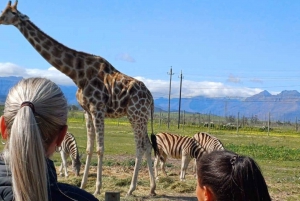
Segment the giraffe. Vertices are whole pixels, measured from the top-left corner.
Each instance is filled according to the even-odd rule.
[[[13,4],[9,1],[5,9],[0,16],[0,25],[12,25],[17,28],[41,56],[53,66],[66,75],[71,78],[78,88],[76,95],[78,102],[85,111],[85,115],[87,131],[87,155],[85,168],[81,184],[81,188],[85,188],[96,137],[96,150],[98,162],[97,171],[96,188],[94,195],[100,194],[100,190],[102,186],[102,168],[104,149],[104,117],[115,118],[127,115],[133,129],[136,148],[136,152],[135,165],[130,187],[127,193],[129,196],[136,189],[138,173],[143,155],[145,155],[147,162],[150,180],[150,195],[156,195],[155,191],[156,186],[152,164],[151,155],[152,146],[156,154],[157,146],[153,132],[153,119],[154,101],[151,93],[144,84],[144,83],[122,73],[113,67],[108,61],[101,57],[71,49],[58,42],[39,29],[36,25],[29,20],[29,17],[18,11],[17,7],[18,1]],[[152,125],[151,143],[147,133],[147,124],[149,116],[151,116],[151,127]]]

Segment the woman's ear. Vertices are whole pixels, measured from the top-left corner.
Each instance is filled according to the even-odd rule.
[[[212,193],[211,189],[205,186],[203,186],[204,192],[204,196],[206,201],[213,201],[214,199],[213,193]]]
[[[7,139],[7,135],[8,137],[6,129],[6,124],[3,116],[1,116],[0,119],[0,128],[1,134],[3,139]]]
[[[56,144],[57,146],[61,146],[61,144],[67,132],[68,126],[66,125],[64,125],[62,129],[61,129],[57,139]]]

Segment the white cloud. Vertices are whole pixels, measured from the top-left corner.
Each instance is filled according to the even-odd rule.
[[[133,63],[135,62],[135,60],[132,56],[127,53],[124,53],[120,54],[116,56],[116,60],[120,60]]]
[[[26,69],[15,64],[9,63],[0,63],[0,75],[1,77],[14,76],[27,78],[30,77],[42,77],[47,78],[51,80],[60,85],[66,85],[70,86],[75,85],[71,79],[64,74],[59,71],[55,68],[51,67],[45,70],[37,69]]]
[[[51,80],[57,84],[61,85],[65,85],[69,86],[73,85],[75,86],[74,82],[67,76],[55,68],[53,67],[51,67],[46,70],[36,69],[27,69],[27,74],[28,72],[29,77],[43,77],[47,78]]]
[[[248,97],[257,94],[263,90],[258,88],[236,87],[228,86],[220,82],[209,82],[207,81],[203,82],[199,82],[187,80],[183,80],[182,82],[181,97],[184,98],[199,96],[214,97]],[[152,93],[155,98],[163,97],[167,98],[169,95],[169,81],[159,80],[154,80],[148,79],[141,77],[134,77],[137,79],[144,82],[145,84]],[[180,82],[174,80],[171,87],[171,98],[179,98],[180,88]]]
[[[241,81],[241,79],[240,78],[233,75],[229,75],[228,80],[227,78],[227,82],[236,83],[240,83]]]
[[[216,97],[248,97],[258,93],[262,91],[262,89],[257,88],[237,87],[233,87],[220,82],[211,82],[207,81],[201,82],[192,81],[183,79],[182,84],[181,97],[183,98],[199,96]],[[76,86],[71,79],[53,67],[51,67],[45,70],[37,69],[26,69],[11,63],[0,63],[0,76],[20,76],[25,78],[32,77],[44,77],[49,79],[60,85]],[[149,79],[142,77],[135,77],[135,78],[144,82],[155,98],[163,97],[168,98],[169,94],[169,88],[170,82],[167,80],[157,80]],[[171,98],[179,98],[180,85],[180,81],[172,81],[171,90]]]
[[[12,63],[8,63],[10,62],[6,63],[0,63],[0,76],[5,77],[9,76],[13,76],[22,77],[27,76],[27,74],[26,69],[18,66]]]

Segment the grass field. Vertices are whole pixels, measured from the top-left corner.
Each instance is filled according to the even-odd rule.
[[[182,182],[179,181],[180,165],[180,160],[167,159],[167,171],[170,177],[161,177],[157,182],[157,197],[148,197],[149,189],[149,179],[146,164],[144,161],[139,174],[137,191],[132,192],[136,197],[125,198],[124,196],[129,188],[134,165],[135,149],[135,144],[133,136],[133,132],[128,121],[124,118],[120,119],[105,119],[105,145],[103,175],[103,186],[101,195],[97,196],[100,200],[104,200],[105,192],[110,191],[119,191],[121,194],[121,200],[196,200],[195,193],[196,181],[192,172],[191,163],[188,170],[186,181]],[[259,131],[251,129],[241,129],[237,135],[237,131],[218,130],[210,129],[209,132],[220,139],[223,143],[226,149],[234,151],[242,155],[247,155],[253,157],[259,164],[265,177],[271,195],[273,200],[282,200],[293,201],[300,200],[300,134],[292,130],[280,131],[273,130],[269,133]],[[85,154],[86,135],[85,123],[82,114],[74,115],[68,119],[69,131],[75,135],[79,148],[81,153]],[[154,133],[163,132],[169,132],[187,136],[191,136],[197,132],[202,131],[208,131],[207,128],[192,126],[184,126],[177,130],[177,125],[171,125],[169,129],[164,125],[154,124]],[[95,171],[96,167],[96,155],[94,155],[86,190],[90,192],[94,191],[96,175]],[[68,179],[59,177],[58,180],[80,186],[81,177],[74,177],[72,173]],[[60,158],[59,154],[55,154],[53,158],[57,167],[60,165]],[[85,155],[81,158],[84,166]],[[151,132],[150,123],[147,131]],[[82,166],[81,176],[83,172]]]

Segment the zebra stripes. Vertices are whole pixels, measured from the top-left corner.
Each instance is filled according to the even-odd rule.
[[[177,159],[182,159],[181,169],[180,180],[184,180],[185,178],[186,169],[187,169],[189,163],[192,158],[199,158],[206,152],[202,146],[193,138],[185,136],[180,136],[175,134],[165,133],[158,133],[157,135],[156,133],[156,137],[158,148],[158,153],[155,157],[154,166],[155,176],[157,180],[158,178],[158,161],[160,160],[161,167],[162,171],[165,176],[167,175],[165,169],[165,163],[168,156]]]
[[[68,177],[67,168],[67,159],[69,155],[72,160],[72,169],[76,176],[79,176],[80,169],[81,165],[79,153],[77,145],[75,138],[72,133],[67,132],[61,145],[61,149],[60,152],[62,160],[62,163],[60,169],[60,175],[63,175],[63,168],[65,177]]]
[[[215,150],[225,150],[225,149],[221,141],[217,138],[208,133],[204,132],[199,132],[195,134],[194,134],[193,138],[200,143],[201,146],[205,149],[207,153],[209,153]],[[195,174],[196,172],[196,159],[194,165],[193,170]]]
[[[224,147],[221,141],[217,138],[205,132],[198,132],[192,137],[200,143],[205,150],[209,153],[214,150],[224,150]]]

